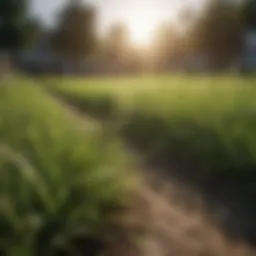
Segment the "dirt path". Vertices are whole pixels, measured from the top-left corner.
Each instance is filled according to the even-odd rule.
[[[134,167],[140,173],[142,178],[140,187],[135,192],[129,205],[126,211],[122,216],[122,221],[118,223],[114,220],[116,233],[112,231],[107,237],[109,248],[109,256],[117,256],[121,255],[128,256],[184,256],[253,256],[251,249],[240,241],[229,240],[221,231],[216,224],[210,223],[210,219],[199,196],[188,188],[182,187],[180,183],[168,180],[168,181],[159,175],[159,170],[152,169],[147,166],[142,158]],[[89,115],[76,108],[55,95],[51,94],[60,105],[67,110],[67,115],[77,123],[81,123],[81,129],[90,129],[95,130],[104,129],[104,122]],[[135,150],[129,147],[126,152],[129,154],[134,154]],[[138,241],[143,240],[138,247]]]

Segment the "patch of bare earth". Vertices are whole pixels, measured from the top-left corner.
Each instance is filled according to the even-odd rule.
[[[107,250],[103,255],[110,256],[208,256],[251,256],[256,255],[251,248],[242,241],[233,241],[228,239],[206,213],[198,200],[194,200],[192,204],[195,207],[186,207],[186,203],[172,193],[171,185],[163,181],[162,191],[153,189],[148,181],[144,181],[138,190],[133,193],[129,200],[127,208],[123,210],[122,214],[113,217],[111,221],[112,225],[105,235]]]
[[[109,224],[106,230],[102,235],[104,243],[103,252],[101,255],[106,256],[255,256],[256,252],[243,241],[229,239],[221,230],[204,208],[202,201],[194,193],[169,180],[165,179],[157,172],[150,170],[146,167],[143,171],[140,185],[126,200],[126,206],[109,220]],[[68,110],[73,118],[86,119],[84,123],[86,127],[88,119],[84,114],[60,100],[59,103]],[[94,124],[93,129],[100,129],[102,122],[91,122]],[[128,150],[132,155],[134,150]],[[153,173],[157,173],[156,177]],[[95,255],[91,253],[87,255]],[[82,129],[85,126],[81,125]],[[141,164],[138,168],[141,169]]]

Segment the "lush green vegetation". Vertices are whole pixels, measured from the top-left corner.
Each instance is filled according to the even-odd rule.
[[[244,80],[240,78],[199,78],[191,77],[151,77],[80,79],[47,79],[35,82],[25,79],[15,79],[9,76],[1,83],[0,94],[0,254],[9,255],[73,255],[82,254],[95,255],[89,250],[93,247],[99,248],[102,236],[109,227],[108,217],[123,205],[131,203],[124,196],[134,186],[134,175],[128,172],[130,159],[127,154],[123,154],[122,145],[117,138],[121,135],[150,158],[167,165],[184,177],[205,183],[208,180],[225,177],[229,180],[236,179],[255,191],[256,140],[255,103],[256,90],[253,86],[254,78]],[[149,187],[143,186],[135,191],[139,193],[131,200],[135,205],[132,212],[126,211],[129,218],[142,217],[143,224],[134,224],[137,231],[133,233],[130,226],[121,231],[127,236],[137,236],[141,225],[148,224],[144,219],[149,210],[145,203],[151,205],[159,201],[159,197],[150,192],[151,197],[146,200],[144,197]],[[88,121],[77,113],[75,108],[68,109],[67,102],[101,120],[103,126]],[[168,222],[173,213],[173,208],[165,212]],[[119,233],[110,227],[110,232],[115,238]],[[110,136],[110,131],[119,131],[115,136]],[[46,86],[39,86],[40,82],[48,87],[50,94],[46,92]],[[171,223],[169,232],[175,232]],[[160,215],[154,213],[157,221]]]
[[[240,183],[244,178],[249,188],[248,180],[255,181],[256,177],[256,124],[255,120],[256,110],[256,97],[255,78],[246,79],[234,76],[210,77],[204,76],[200,78],[193,76],[183,77],[139,77],[114,79],[110,78],[88,79],[66,79],[65,82],[57,79],[51,79],[47,82],[55,85],[55,92],[81,109],[93,113],[97,116],[102,115],[116,121],[120,132],[127,138],[146,153],[150,154],[151,158],[171,165],[176,172],[184,176],[200,181],[204,181],[221,178],[238,179]]]
[[[9,78],[9,80],[2,81],[0,89],[0,251],[6,255],[58,255],[57,252],[64,251],[62,255],[73,255],[77,249],[77,241],[88,238],[97,236],[105,226],[107,217],[114,208],[121,205],[124,194],[131,185],[131,174],[127,175],[128,162],[122,153],[120,142],[104,142],[101,132],[85,125],[81,126],[78,118],[71,121],[66,111],[41,88],[31,82],[24,79]]]

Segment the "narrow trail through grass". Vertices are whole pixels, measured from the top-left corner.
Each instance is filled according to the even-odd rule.
[[[0,85],[0,165],[1,169],[0,190],[0,255],[44,255],[137,256],[173,255],[178,256],[250,256],[255,254],[242,236],[228,237],[209,214],[196,194],[192,195],[193,190],[185,189],[180,184],[166,178],[159,170],[145,164],[147,160],[136,147],[126,146],[125,136],[120,130],[119,119],[104,118],[101,111],[105,114],[115,106],[112,102],[104,98],[89,100],[89,106],[96,109],[99,115],[89,115],[86,107],[81,109],[63,98],[47,92],[46,86],[41,86],[40,81],[32,81],[28,78],[14,77]]]
[[[148,214],[155,220],[147,220],[146,223],[153,222],[153,231],[151,234],[154,246],[158,248],[152,248],[152,252],[144,255],[156,255],[163,250],[173,250],[172,253],[176,252],[176,255],[186,255],[191,248],[197,247],[196,251],[205,246],[209,250],[209,243],[213,238],[210,236],[216,236],[218,240],[218,245],[213,242],[211,246],[218,248],[219,252],[214,252],[212,255],[239,255],[246,248],[239,241],[235,247],[233,242],[227,241],[224,235],[221,239],[219,236],[220,230],[214,228],[213,226],[218,225],[206,209],[201,197],[195,190],[186,185],[185,186],[173,178],[168,177],[164,175],[164,167],[155,163],[154,167],[144,158],[142,153],[137,149],[129,145],[126,146],[127,154],[131,154],[137,159],[135,167],[142,176],[144,181],[143,190],[142,188],[137,193],[139,204],[144,203],[147,207]],[[113,126],[107,121],[91,114],[88,114],[85,109],[80,109],[69,102],[65,99],[59,96],[53,95],[62,106],[70,110],[73,115],[78,117],[82,120],[89,120],[96,125],[97,129],[106,129],[106,135],[109,139],[114,138],[117,134],[112,131]],[[234,224],[242,225],[234,222],[238,220],[229,220],[230,216],[227,216],[228,219],[222,220],[226,226],[228,233],[234,239],[242,240],[245,239],[241,231],[234,228]],[[185,239],[199,233],[200,235],[196,239],[195,243],[203,243],[198,247]],[[222,216],[226,214],[221,208],[217,208],[216,213]],[[145,209],[141,208],[137,204],[136,209],[145,213]],[[168,241],[173,241],[173,246],[168,245]],[[208,221],[212,221],[216,224],[212,225]],[[139,225],[144,225],[144,219]],[[227,246],[231,242],[232,247]],[[234,248],[238,249],[236,254]],[[178,233],[183,232],[185,233],[182,235]],[[235,230],[230,230],[232,226]],[[176,245],[179,240],[179,246]]]
[[[239,239],[235,240],[227,238],[216,226],[214,221],[207,217],[207,213],[201,203],[201,201],[193,191],[185,190],[185,187],[181,188],[181,184],[175,184],[169,180],[165,181],[162,177],[159,177],[159,172],[145,165],[144,161],[140,161],[137,156],[138,151],[128,148],[126,154],[133,154],[137,161],[134,167],[141,176],[141,183],[138,189],[134,191],[124,213],[118,215],[114,218],[113,227],[107,234],[108,249],[105,256],[127,256],[131,255],[136,256],[145,256],[168,255],[186,256],[190,255],[195,256],[202,255],[225,256],[250,256],[254,251]],[[95,129],[105,129],[106,121],[90,115],[82,111],[60,98],[56,98],[58,103],[69,111],[72,118],[77,118],[79,122],[83,123],[92,122]],[[110,132],[109,127],[106,136]]]

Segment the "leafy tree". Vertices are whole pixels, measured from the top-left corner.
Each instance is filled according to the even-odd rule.
[[[42,24],[39,19],[32,17],[30,17],[27,21],[25,25],[24,33],[23,33],[25,41],[24,42],[24,47],[28,48],[32,47],[35,43],[40,37],[43,34],[44,28]]]
[[[243,24],[240,15],[240,11],[239,6],[226,1],[217,0],[213,1],[210,1],[206,8],[200,17],[198,18],[190,32],[190,42],[193,47],[195,52],[205,53],[216,67],[222,67],[226,65],[240,52],[242,44],[243,36]]]
[[[9,51],[13,56],[21,50],[32,45],[37,39],[40,33],[42,26],[38,19],[30,17],[28,13],[28,0],[1,0],[0,3],[0,49],[3,50]]]
[[[1,0],[0,3],[0,48],[2,49],[11,50],[23,47],[26,38],[24,33],[26,28],[27,16],[27,9],[28,5],[27,0]]]
[[[52,43],[55,50],[59,55],[73,58],[74,59],[78,59],[83,58],[93,53],[96,45],[95,27],[96,15],[95,10],[90,6],[86,5],[81,1],[78,0],[69,2],[64,8],[60,16],[59,22],[54,33]]]
[[[117,61],[121,62],[125,59],[126,59],[128,51],[129,51],[129,32],[127,28],[127,27],[122,24],[113,24],[107,33],[103,43],[103,51],[106,58],[111,60],[113,61]]]
[[[168,22],[163,22],[156,31],[152,49],[153,53],[153,65],[159,69],[172,66],[179,58],[183,49],[184,43],[180,33],[176,30],[174,26]]]
[[[256,1],[254,0],[247,0],[244,5],[243,12],[244,10],[244,20],[247,26],[253,27],[256,28]]]

